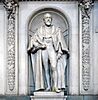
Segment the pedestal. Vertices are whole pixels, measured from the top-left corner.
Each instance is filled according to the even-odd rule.
[[[64,92],[57,93],[53,92],[36,92],[35,91],[34,96],[31,96],[31,100],[66,100],[67,96],[64,96]]]

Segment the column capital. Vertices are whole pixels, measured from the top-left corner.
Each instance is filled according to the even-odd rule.
[[[80,0],[79,5],[80,8],[82,12],[82,16],[84,16],[90,18],[90,13],[92,8],[94,4],[94,0]]]
[[[11,16],[12,18],[12,15],[14,15],[16,11],[16,7],[18,7],[18,3],[14,0],[4,0],[3,2],[4,6],[7,11],[8,15],[8,20]]]

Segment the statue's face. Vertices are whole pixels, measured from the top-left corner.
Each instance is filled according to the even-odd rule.
[[[52,16],[48,13],[47,12],[44,16],[44,19],[43,19],[46,26],[51,26],[52,22]]]

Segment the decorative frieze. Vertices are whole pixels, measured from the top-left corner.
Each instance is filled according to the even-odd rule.
[[[4,3],[4,7],[6,8],[7,14],[7,69],[6,67],[7,71],[6,70],[7,74],[6,72],[7,76],[7,84],[6,87],[7,85],[6,91],[13,92],[15,88],[15,83],[16,85],[15,78],[16,78],[15,75],[15,16],[17,4],[13,1],[15,0],[5,0]]]
[[[85,91],[88,91],[90,86],[90,73],[91,59],[90,60],[91,55],[90,57],[91,53],[90,47],[91,45],[91,41],[90,26],[90,21],[91,11],[93,3],[93,1],[91,0],[81,0],[80,5],[81,11],[82,25],[82,86]]]

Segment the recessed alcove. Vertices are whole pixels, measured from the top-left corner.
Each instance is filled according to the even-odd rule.
[[[31,37],[35,34],[36,34],[36,30],[42,26],[44,25],[43,18],[44,14],[46,13],[50,13],[52,16],[52,25],[56,26],[54,27],[59,27],[61,30],[63,35],[68,48],[70,51],[69,46],[70,42],[69,40],[70,28],[68,20],[65,14],[64,14],[60,11],[58,9],[50,8],[43,8],[45,9],[41,9],[35,12],[31,17],[29,21],[28,30],[28,42],[29,42]],[[28,85],[29,89],[29,93],[32,94],[34,91],[34,72],[35,66],[31,64],[32,60],[32,55],[33,57],[32,53],[31,56],[30,54],[28,58],[29,58],[28,62],[29,60],[29,87]],[[66,91],[68,94],[68,85],[69,81],[68,79],[69,71],[68,73],[69,69],[69,59],[67,59],[67,66],[63,69],[65,69],[65,77]]]

